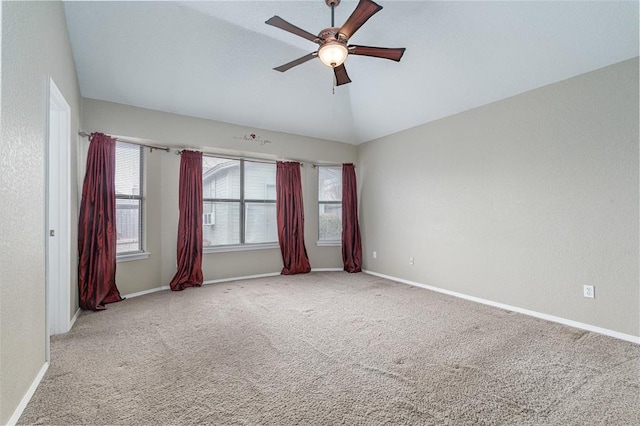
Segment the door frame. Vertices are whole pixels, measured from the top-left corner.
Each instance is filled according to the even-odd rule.
[[[46,242],[46,318],[47,340],[46,344],[47,360],[49,360],[49,341],[51,335],[69,332],[71,323],[70,318],[71,247],[70,240],[70,159],[71,131],[70,126],[71,110],[69,105],[53,80],[49,77],[48,83],[47,147],[46,162],[46,221],[45,236]]]

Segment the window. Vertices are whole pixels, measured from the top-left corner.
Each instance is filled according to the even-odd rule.
[[[318,241],[335,242],[341,241],[342,235],[342,166],[318,166],[318,189],[319,211],[319,224]]]
[[[276,178],[276,164],[241,159],[232,159],[203,156],[203,246],[208,247],[277,243],[276,200],[275,182]]]
[[[143,151],[143,147],[128,143],[116,142],[116,162],[115,173],[116,207],[117,255],[143,252]]]

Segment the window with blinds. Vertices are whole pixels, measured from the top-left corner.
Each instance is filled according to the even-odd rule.
[[[318,196],[319,218],[318,241],[340,241],[342,237],[342,166],[318,166]]]
[[[121,142],[116,142],[116,165],[115,170],[116,212],[117,250],[117,255],[143,252],[143,147],[137,145]]]
[[[276,164],[240,159],[233,159],[203,156],[203,245],[206,247],[252,245],[277,242],[276,199],[275,181],[276,177]]]

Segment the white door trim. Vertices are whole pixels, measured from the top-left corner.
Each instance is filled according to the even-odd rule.
[[[46,261],[47,345],[47,360],[49,360],[49,335],[64,333],[70,330],[70,258],[71,254],[70,233],[70,152],[71,138],[70,123],[71,109],[53,80],[49,77],[49,107],[47,125],[47,133],[46,218]]]

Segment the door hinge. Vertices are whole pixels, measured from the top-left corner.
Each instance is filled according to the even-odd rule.
[[[55,236],[55,229],[54,231],[53,229],[49,231],[49,234],[51,237]]]

